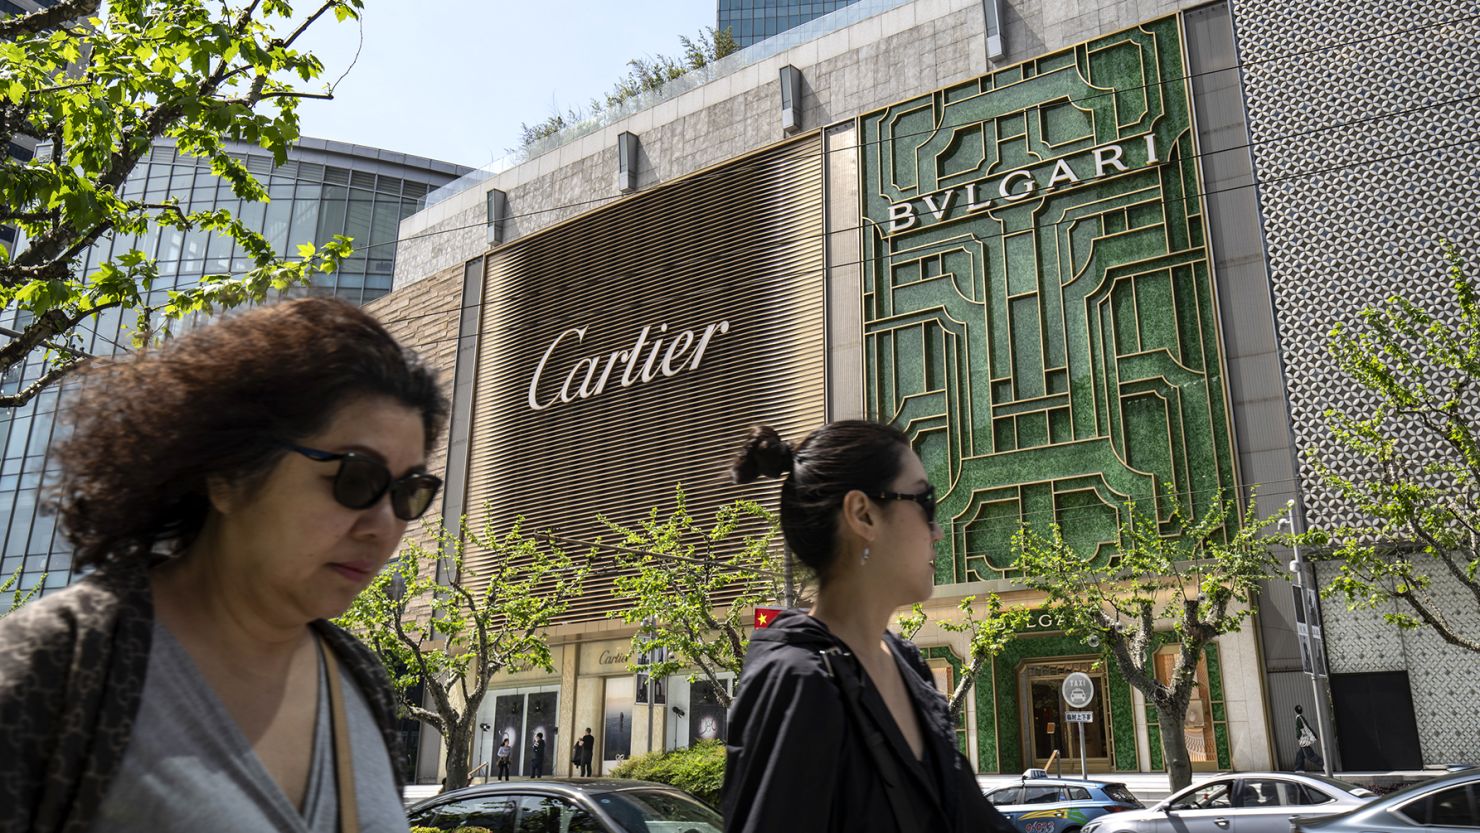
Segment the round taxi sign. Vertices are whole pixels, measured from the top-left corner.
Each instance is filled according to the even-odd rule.
[[[1065,678],[1061,689],[1064,700],[1071,708],[1080,709],[1087,707],[1094,698],[1094,685],[1092,679],[1086,674],[1082,672],[1073,672]]]

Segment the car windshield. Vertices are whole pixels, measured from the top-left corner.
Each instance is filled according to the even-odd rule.
[[[592,799],[628,833],[722,833],[723,821],[720,815],[706,805],[677,792],[654,790],[622,790],[594,795]]]
[[[1305,777],[1312,779],[1359,798],[1372,797],[1375,793],[1363,787],[1345,781],[1316,774],[1305,773]]]
[[[1114,801],[1137,806],[1142,806],[1141,802],[1122,784],[1106,784],[1103,789],[1105,795]]]

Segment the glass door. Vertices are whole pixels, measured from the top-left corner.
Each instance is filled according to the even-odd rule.
[[[1027,734],[1024,739],[1025,747],[1035,767],[1045,767],[1056,749],[1064,770],[1077,769],[1081,751],[1078,726],[1065,721],[1068,711],[1090,711],[1093,721],[1084,725],[1084,751],[1088,767],[1106,769],[1110,764],[1111,750],[1108,711],[1105,698],[1106,678],[1104,672],[1092,670],[1093,660],[1042,660],[1025,663],[1019,674],[1021,704],[1024,711],[1022,723]],[[1076,671],[1090,675],[1096,688],[1094,698],[1085,709],[1072,709],[1062,698],[1061,689],[1065,678]]]
[[[634,676],[606,677],[605,682],[603,733],[601,748],[602,752],[602,774],[608,773],[618,764],[631,755],[632,718],[636,689]]]

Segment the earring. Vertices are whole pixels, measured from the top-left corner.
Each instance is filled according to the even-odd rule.
[[[868,562],[870,555],[870,547],[865,547],[862,553],[860,564],[865,564]]]

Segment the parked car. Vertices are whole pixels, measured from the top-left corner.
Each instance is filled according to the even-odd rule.
[[[1340,813],[1363,806],[1375,796],[1372,792],[1356,785],[1318,775],[1283,772],[1252,772],[1219,777],[1181,790],[1148,809],[1105,816],[1086,825],[1081,833],[1289,833],[1292,816],[1313,816]]]
[[[450,831],[460,827],[482,827],[494,833],[702,833],[723,833],[722,817],[713,809],[683,791],[667,785],[642,781],[609,779],[540,779],[498,782],[462,788],[417,803],[407,810],[410,826]]]
[[[1122,783],[1048,778],[1043,770],[1029,770],[1019,783],[994,788],[984,792],[989,801],[1011,821],[1021,833],[1077,833],[1089,822],[1106,814],[1143,809],[1142,804]]]
[[[1480,828],[1480,769],[1470,768],[1405,788],[1382,797],[1346,813],[1315,818],[1303,815],[1291,820],[1288,833],[1428,833],[1473,833]]]

